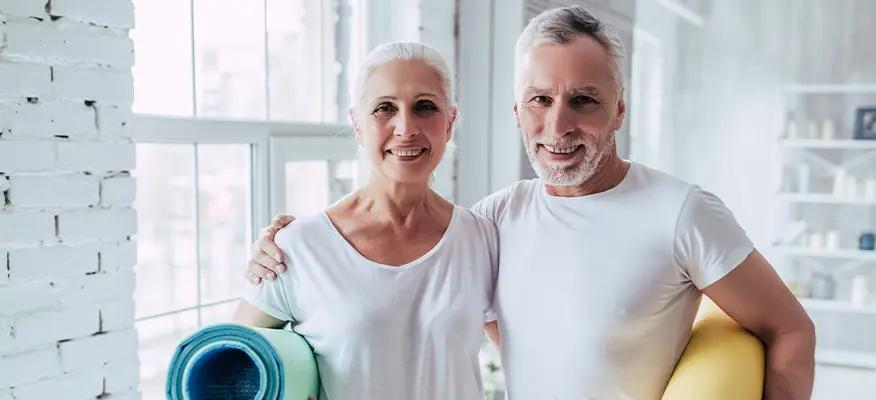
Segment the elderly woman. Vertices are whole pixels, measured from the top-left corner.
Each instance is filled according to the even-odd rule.
[[[277,233],[275,241],[284,254],[287,272],[262,285],[249,287],[235,314],[235,323],[278,328],[291,321],[292,329],[306,338],[315,351],[322,382],[321,399],[377,399],[386,400],[483,399],[477,354],[491,307],[497,268],[497,240],[494,224],[470,211],[453,205],[430,189],[429,180],[440,161],[451,138],[456,109],[453,103],[452,83],[446,63],[434,49],[419,43],[389,43],[376,48],[366,58],[353,89],[349,115],[357,141],[373,168],[368,183],[318,215],[298,220]]]

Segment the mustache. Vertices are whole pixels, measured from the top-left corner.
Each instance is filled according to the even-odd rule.
[[[578,138],[573,140],[547,141],[533,140],[531,144],[538,145],[543,145],[560,148],[565,147],[569,147],[581,145],[588,146],[593,145],[590,141],[583,139]]]

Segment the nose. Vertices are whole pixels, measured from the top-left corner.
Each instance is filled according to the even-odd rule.
[[[419,129],[416,123],[415,117],[407,113],[399,113],[396,118],[396,121],[393,133],[395,136],[402,137],[410,137],[419,134]]]
[[[551,108],[546,117],[544,133],[553,138],[561,138],[572,132],[574,129],[572,110],[566,106],[557,104],[559,105]]]

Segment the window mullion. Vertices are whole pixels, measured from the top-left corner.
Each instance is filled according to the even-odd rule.
[[[198,118],[198,101],[196,80],[197,78],[196,67],[195,18],[195,13],[194,0],[189,0],[190,4],[190,33],[191,55],[191,71],[192,85],[191,89],[192,93],[192,115],[196,118]]]
[[[195,210],[195,231],[196,244],[195,248],[196,274],[196,305],[197,321],[198,327],[202,327],[202,276],[201,253],[201,239],[200,231],[201,213],[200,206],[199,159],[198,144],[194,142],[194,184],[195,188],[194,192]]]
[[[270,59],[269,50],[269,43],[268,20],[267,16],[268,10],[268,0],[263,0],[263,26],[264,30],[263,47],[264,62],[265,84],[265,92],[266,118],[269,122],[271,119],[271,107],[270,74],[270,68],[269,63]]]

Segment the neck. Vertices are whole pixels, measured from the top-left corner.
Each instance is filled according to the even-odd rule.
[[[380,219],[389,219],[392,223],[404,225],[411,224],[421,212],[436,208],[438,204],[436,196],[428,186],[428,183],[401,183],[393,182],[377,177],[373,177],[360,191],[358,201],[361,211],[370,213],[371,215]]]
[[[629,162],[623,160],[616,154],[612,154],[610,158],[600,165],[592,176],[580,185],[562,186],[545,185],[547,193],[553,196],[566,197],[579,197],[604,192],[617,186],[624,178],[630,166]]]

